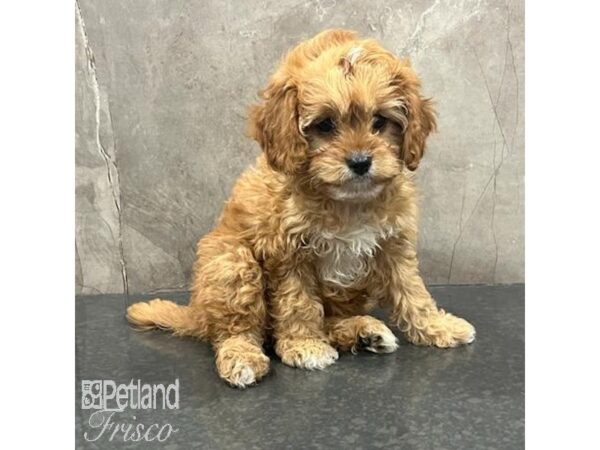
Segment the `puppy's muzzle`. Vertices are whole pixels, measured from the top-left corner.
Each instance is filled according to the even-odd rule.
[[[372,158],[370,155],[360,152],[356,152],[358,153],[353,153],[346,158],[346,162],[347,166],[351,169],[353,173],[360,176],[366,174],[370,170],[372,163]]]

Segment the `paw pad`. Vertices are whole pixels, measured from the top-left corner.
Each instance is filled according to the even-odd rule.
[[[390,353],[395,351],[398,347],[397,339],[389,329],[386,329],[385,331],[369,333],[363,336],[359,336],[357,347],[360,349],[370,351],[376,353]]]

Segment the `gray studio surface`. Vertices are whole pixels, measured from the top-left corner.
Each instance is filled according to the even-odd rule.
[[[477,328],[477,340],[469,346],[447,350],[412,346],[402,339],[399,351],[388,355],[343,353],[338,362],[324,371],[311,372],[287,367],[272,355],[271,373],[256,386],[242,391],[227,386],[215,373],[212,349],[208,343],[175,337],[161,331],[139,332],[129,326],[124,317],[125,298],[121,295],[85,296],[77,298],[76,433],[78,448],[98,448],[235,449],[334,448],[470,449],[515,449],[524,447],[524,285],[506,286],[440,286],[430,288],[441,306],[471,321]],[[153,383],[170,383],[179,378],[180,404],[177,410],[126,411],[119,416],[122,423],[168,423],[178,430],[163,443],[109,441],[104,436],[96,442],[86,442],[82,435],[94,436],[88,422],[91,411],[80,408],[81,380],[110,379],[122,384],[136,378]],[[188,294],[168,295],[185,304]]]

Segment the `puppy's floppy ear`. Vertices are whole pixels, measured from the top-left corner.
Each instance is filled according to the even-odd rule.
[[[403,60],[398,66],[396,82],[397,81],[406,108],[408,113],[407,124],[403,134],[403,139],[401,147],[400,156],[409,170],[413,171],[417,168],[425,150],[425,146],[426,140],[431,131],[435,131],[437,126],[436,119],[436,114],[431,100],[421,96],[420,89],[421,85],[420,81],[408,62]]]
[[[298,105],[297,89],[292,80],[292,74],[308,62],[315,59],[326,49],[357,38],[353,31],[338,29],[325,30],[313,38],[299,44],[283,59],[281,67],[272,77],[267,88],[260,93],[262,100],[260,104],[251,107],[249,114],[248,134],[260,144],[271,167],[281,172],[291,174],[299,172],[306,161],[308,143],[300,131]]]
[[[288,174],[292,174],[299,171],[306,159],[306,152],[308,148],[308,144],[299,129],[297,91],[291,82],[277,73],[271,80],[266,89],[261,92],[262,102],[250,108],[248,130],[248,134],[260,144],[271,167],[278,171]]]

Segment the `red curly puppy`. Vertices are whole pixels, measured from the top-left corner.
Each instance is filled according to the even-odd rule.
[[[288,54],[262,94],[262,102],[250,110],[249,132],[264,150],[254,166],[240,177],[215,229],[199,241],[190,305],[182,307],[164,299],[134,304],[127,311],[128,320],[139,327],[169,329],[179,335],[188,335],[210,340],[215,349],[218,374],[231,385],[244,388],[262,378],[269,370],[269,360],[261,347],[266,336],[274,338],[276,352],[285,364],[307,369],[322,369],[336,362],[339,350],[365,349],[377,353],[393,352],[397,347],[396,338],[383,322],[365,314],[376,303],[391,310],[391,319],[413,344],[449,347],[472,342],[476,334],[471,323],[438,309],[419,275],[416,250],[417,234],[417,210],[415,189],[409,173],[417,168],[429,133],[436,127],[431,102],[420,95],[420,81],[407,60],[400,60],[371,39],[361,40],[352,31],[328,30],[297,46]]]

